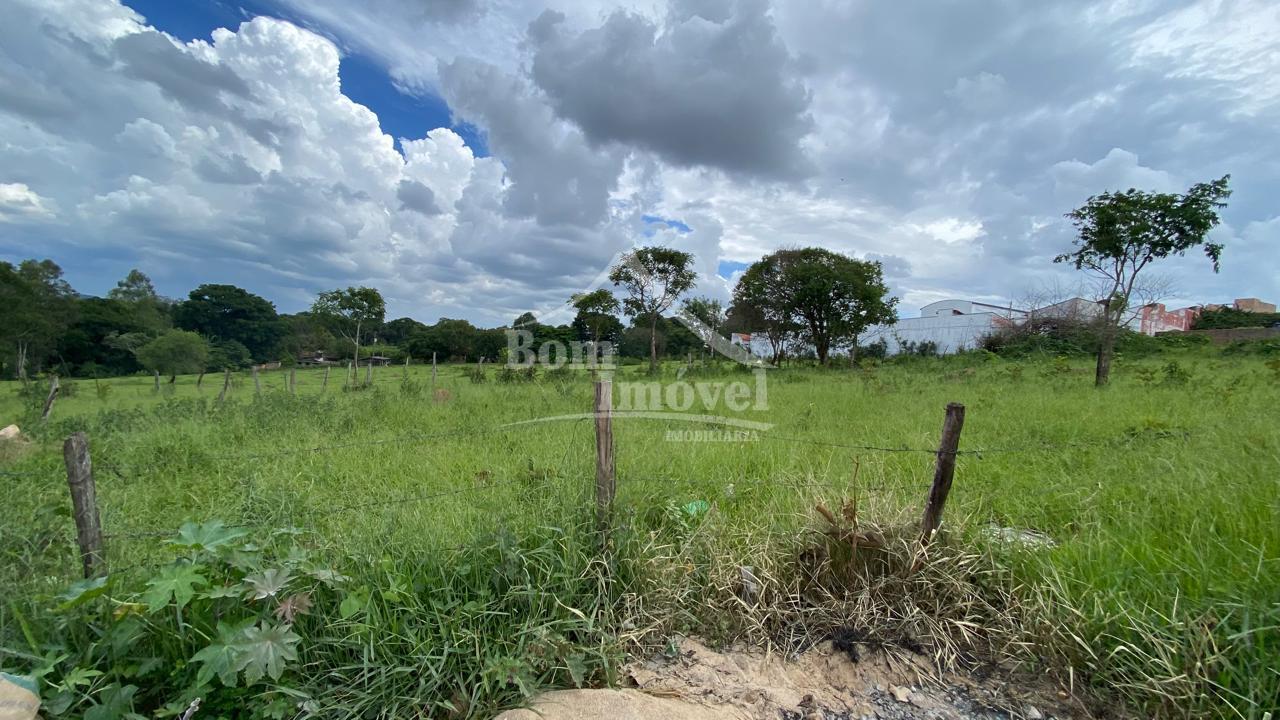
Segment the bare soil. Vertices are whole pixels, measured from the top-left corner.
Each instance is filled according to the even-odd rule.
[[[848,642],[824,642],[797,656],[785,657],[760,650],[731,650],[719,653],[692,639],[683,639],[666,655],[630,665],[626,670],[627,688],[554,691],[535,698],[531,708],[504,712],[497,720],[859,720],[866,717],[887,720],[963,720],[1058,719],[1090,717],[1064,690],[1042,683],[1009,683],[992,676],[936,672],[927,658],[900,649],[870,647]]]

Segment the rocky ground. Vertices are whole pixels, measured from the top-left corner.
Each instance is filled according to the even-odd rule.
[[[1050,687],[1014,686],[996,679],[933,671],[926,659],[911,653],[844,645],[839,651],[829,641],[793,658],[753,650],[716,652],[693,640],[684,639],[668,654],[627,667],[628,687],[618,689],[554,691],[537,697],[531,708],[504,712],[497,720],[721,720],[989,720],[1086,718],[1090,716],[1066,692]]]

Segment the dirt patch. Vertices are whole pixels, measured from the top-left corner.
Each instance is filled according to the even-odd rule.
[[[1073,709],[1067,694],[1050,687],[1014,686],[993,677],[934,672],[927,659],[904,650],[874,647],[849,638],[837,638],[838,649],[828,640],[793,658],[756,650],[716,652],[691,639],[681,640],[669,654],[626,667],[630,689],[552,691],[536,698],[531,708],[504,712],[497,720],[858,720],[865,717],[886,720],[992,720],[1088,717]]]

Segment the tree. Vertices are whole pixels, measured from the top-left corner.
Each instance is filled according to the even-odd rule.
[[[407,317],[403,317],[385,323],[380,334],[383,341],[393,345],[403,345],[406,340],[413,335],[426,329],[426,325],[416,320]]]
[[[271,359],[286,331],[286,325],[281,322],[274,305],[265,299],[233,285],[217,284],[203,284],[190,292],[187,300],[178,304],[174,311],[174,323],[178,328],[195,332],[217,341],[236,341],[245,346],[256,360],[263,361]]]
[[[569,303],[578,311],[572,323],[573,328],[577,331],[578,339],[590,343],[594,353],[601,340],[610,340],[616,342],[619,338],[623,329],[622,324],[615,315],[621,308],[615,296],[606,289],[601,288],[589,293],[580,293],[571,297]]]
[[[685,300],[683,304],[684,312],[699,320],[706,330],[695,333],[702,342],[704,348],[709,347],[713,338],[710,336],[721,336],[727,318],[724,308],[720,301],[705,296],[701,296]]]
[[[169,376],[169,383],[175,382],[177,374],[195,373],[204,371],[209,354],[208,342],[196,332],[176,330],[167,331],[137,349],[136,355],[143,367]]]
[[[0,305],[3,309],[3,317],[0,321],[0,341],[15,349],[15,377],[26,380],[28,368],[33,360],[37,371],[54,350],[59,339],[75,316],[74,291],[63,278],[61,268],[51,260],[28,259],[15,266],[6,262],[0,262]]]
[[[148,330],[128,303],[113,299],[90,297],[76,301],[76,318],[58,339],[57,352],[64,362],[84,374],[124,375],[136,372],[140,369],[133,351],[149,339]]]
[[[357,369],[359,365],[359,350],[364,333],[376,331],[385,318],[385,304],[381,295],[376,289],[365,287],[349,287],[344,290],[340,289],[321,293],[310,310],[313,315],[330,325],[340,336],[354,345],[353,364]]]
[[[1230,195],[1228,174],[1217,180],[1193,185],[1185,194],[1167,193],[1150,193],[1132,188],[1125,191],[1106,192],[1089,198],[1084,205],[1067,214],[1079,234],[1073,242],[1074,250],[1054,257],[1054,263],[1070,263],[1078,270],[1088,271],[1103,283],[1101,331],[1098,345],[1095,384],[1101,386],[1107,384],[1116,340],[1123,315],[1133,298],[1142,271],[1155,261],[1173,255],[1183,255],[1192,248],[1201,247],[1212,262],[1214,273],[1218,272],[1223,245],[1206,239],[1207,235],[1219,222],[1218,210],[1226,207],[1225,201]]]
[[[662,315],[680,296],[694,287],[697,277],[691,266],[694,258],[691,254],[669,248],[654,246],[641,248],[627,254],[610,272],[609,279],[617,286],[624,287],[629,295],[623,300],[624,311],[635,319],[644,318],[649,321],[650,341],[650,372],[655,373],[658,367],[657,324]]]
[[[135,315],[137,323],[147,332],[157,334],[169,326],[168,302],[159,297],[150,278],[138,269],[132,269],[123,280],[119,281],[116,287],[108,292],[107,298],[122,303]]]
[[[405,345],[412,355],[425,358],[437,353],[444,359],[456,359],[464,361],[477,350],[478,331],[471,323],[465,320],[442,318],[434,325],[412,336]]]
[[[846,344],[856,347],[857,337],[871,325],[895,322],[897,298],[889,298],[880,263],[859,260],[821,248],[780,250],[754,263],[744,274],[735,290],[735,307],[747,309],[763,321],[776,355],[787,338],[798,333],[811,343],[819,363],[826,364],[831,348]]]
[[[149,300],[154,300],[158,298],[152,282],[146,274],[135,268],[131,270],[124,279],[118,282],[116,287],[107,292],[110,299],[133,303]]]
[[[205,371],[216,372],[229,368],[236,369],[243,369],[252,365],[252,358],[250,352],[244,345],[234,340],[220,340],[210,344],[205,366]]]
[[[526,329],[531,330],[539,324],[535,314],[531,312],[524,312],[515,319],[512,324],[512,329]]]

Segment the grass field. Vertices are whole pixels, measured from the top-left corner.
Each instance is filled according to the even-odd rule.
[[[473,383],[464,367],[441,368],[448,401],[433,401],[428,368],[378,368],[373,389],[343,392],[338,370],[322,392],[320,370],[299,371],[296,396],[285,389],[286,372],[263,372],[260,398],[246,375],[237,376],[225,404],[215,402],[222,379],[184,377],[156,392],[151,378],[76,381],[44,427],[32,418],[43,393],[0,386],[0,425],[20,420],[32,441],[0,447],[0,588],[0,670],[41,674],[48,716],[175,714],[200,695],[209,718],[250,706],[257,717],[486,716],[543,686],[608,683],[622,653],[660,647],[671,632],[785,643],[845,625],[903,640],[945,663],[997,662],[1024,672],[1048,674],[1090,701],[1144,716],[1261,718],[1280,704],[1280,377],[1259,358],[1201,350],[1119,362],[1111,388],[1095,390],[1087,363],[1044,358],[1016,363],[981,354],[828,370],[789,368],[770,373],[767,411],[740,414],[776,426],[747,442],[668,442],[665,433],[689,423],[616,418],[618,498],[611,542],[602,551],[592,530],[594,438],[590,422],[507,423],[591,411],[592,387],[585,374],[515,383]],[[922,571],[907,578],[890,549],[876,562],[846,556],[816,509],[855,500],[857,526],[894,541],[920,518],[944,407],[953,400],[968,407],[961,448],[957,471],[940,540]],[[90,436],[111,576],[108,583],[67,590],[79,575],[60,441],[76,429]],[[1034,530],[1053,541],[1052,548],[1004,541],[997,529]],[[751,379],[727,368],[692,372],[685,379]],[[744,564],[761,587],[743,600]]]

